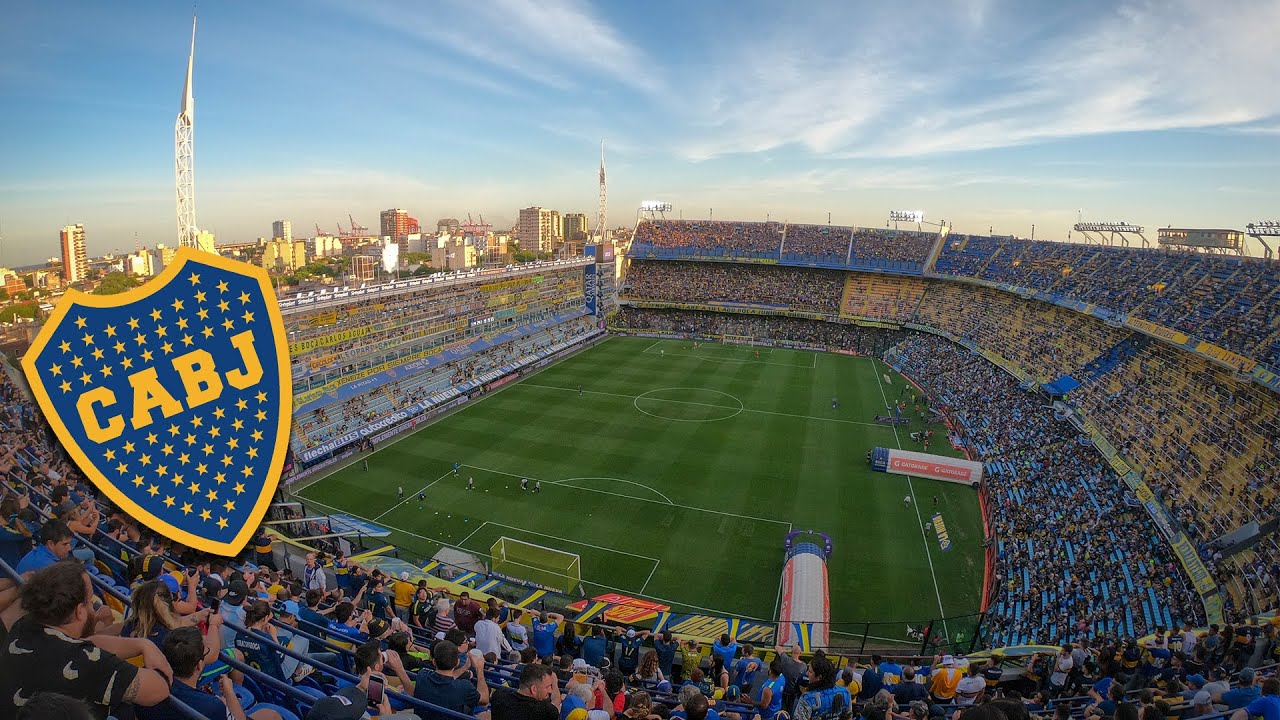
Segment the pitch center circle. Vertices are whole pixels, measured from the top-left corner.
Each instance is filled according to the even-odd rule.
[[[703,388],[670,387],[651,390],[641,394],[633,400],[633,404],[641,413],[657,418],[681,422],[712,422],[730,419],[743,412],[744,406],[741,400],[730,393]],[[732,401],[732,405],[722,402],[726,398]]]

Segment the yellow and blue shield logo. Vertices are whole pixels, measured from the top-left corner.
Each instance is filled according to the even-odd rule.
[[[239,553],[260,523],[272,499],[287,451],[292,400],[290,368],[283,320],[266,273],[263,269],[186,247],[163,272],[140,287],[118,295],[100,296],[68,291],[22,361],[26,377],[50,425],[81,470],[121,508],[158,533],[199,550],[224,555]]]

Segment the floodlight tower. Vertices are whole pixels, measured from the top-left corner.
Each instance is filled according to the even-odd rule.
[[[598,213],[595,234],[598,243],[606,242],[607,226],[607,188],[604,143],[602,139],[601,144],[601,157],[599,173]]]
[[[192,79],[196,25],[196,20],[193,15],[191,46],[188,62],[185,85],[179,113],[175,123],[175,168],[178,239],[179,246],[197,247],[197,233],[195,212],[193,147],[194,104],[192,86]]]
[[[1150,244],[1144,235],[1145,230],[1142,226],[1134,225],[1120,220],[1120,222],[1078,222],[1073,225],[1073,230],[1080,233],[1086,240],[1087,244],[1097,244],[1103,246],[1115,246],[1118,239],[1120,245],[1130,248],[1129,235],[1136,235],[1141,241],[1142,247],[1149,248]]]
[[[1280,237],[1280,222],[1274,221],[1262,221],[1246,225],[1246,231],[1249,236],[1258,240],[1264,248],[1265,258],[1269,260],[1274,259],[1274,254],[1272,248],[1264,238],[1269,237]]]

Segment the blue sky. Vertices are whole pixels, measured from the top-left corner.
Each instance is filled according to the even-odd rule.
[[[200,8],[195,81],[197,222],[227,243],[268,235],[273,219],[291,219],[297,236],[353,216],[373,227],[380,209],[403,206],[425,222],[479,212],[496,225],[511,224],[518,208],[535,204],[594,215],[599,139],[609,144],[610,225],[630,224],[642,199],[668,200],[686,217],[765,218],[882,226],[889,208],[920,208],[966,232],[987,231],[1063,239],[1081,209],[1086,219],[1235,228],[1275,213],[1280,190],[1280,43],[1280,1],[1097,1],[901,0],[894,2],[703,2],[589,3],[581,0],[229,2]],[[175,238],[172,142],[189,40],[190,6],[171,2],[9,4],[0,32],[0,231],[5,265],[25,264],[55,254],[60,225],[84,222],[91,255]]]

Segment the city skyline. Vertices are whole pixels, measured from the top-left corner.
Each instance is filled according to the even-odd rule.
[[[948,219],[958,232],[996,232],[1063,240],[1077,216],[1155,226],[1233,227],[1268,218],[1280,189],[1280,99],[1263,91],[1280,67],[1280,48],[1268,36],[1280,20],[1280,3],[1256,1],[1168,2],[1001,3],[995,0],[787,6],[766,3],[622,6],[563,0],[419,6],[380,0],[353,6],[334,2],[203,8],[196,72],[202,122],[194,160],[200,175],[199,225],[226,244],[262,238],[274,220],[291,219],[302,238],[348,217],[375,228],[382,209],[403,207],[429,230],[439,218],[482,214],[498,228],[514,226],[520,208],[538,206],[593,216],[601,137],[609,145],[611,225],[630,225],[641,200],[670,201],[684,218],[765,219],[881,226],[891,208],[923,208],[929,220]],[[172,104],[190,51],[190,9],[155,2],[120,7],[74,2],[56,7],[18,6],[0,36],[11,52],[0,65],[0,93],[23,111],[0,116],[0,135],[10,140],[0,167],[0,264],[27,265],[57,254],[59,227],[83,223],[90,255],[173,242]]]

